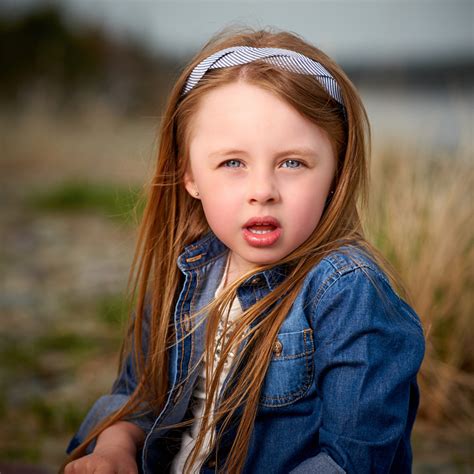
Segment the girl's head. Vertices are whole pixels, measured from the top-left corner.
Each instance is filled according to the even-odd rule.
[[[271,264],[280,261],[298,247],[313,233],[323,211],[335,173],[337,162],[331,142],[326,132],[304,117],[285,101],[267,90],[240,79],[207,92],[201,100],[196,113],[191,120],[188,144],[188,169],[184,176],[186,187],[192,197],[201,200],[207,222],[218,238],[232,250],[232,261],[241,274],[259,264]]]
[[[368,124],[364,108],[353,86],[341,69],[326,54],[292,34],[283,32],[252,31],[235,34],[222,34],[211,40],[182,73],[171,94],[164,120],[161,137],[161,149],[155,182],[164,184],[171,175],[176,196],[182,204],[186,230],[178,230],[188,243],[203,234],[210,227],[223,242],[239,256],[242,269],[297,258],[324,244],[360,231],[356,204],[359,197],[364,195],[367,170],[367,142]],[[327,79],[295,71],[295,67],[284,67],[270,60],[259,59],[233,66],[208,69],[200,67],[202,62],[217,53],[238,46],[257,48],[281,48],[300,54],[318,64],[335,80],[327,86]],[[264,239],[246,229],[250,219],[262,217],[264,222],[280,228]],[[190,85],[190,75],[201,69],[204,75]],[[188,231],[188,239],[181,233]]]

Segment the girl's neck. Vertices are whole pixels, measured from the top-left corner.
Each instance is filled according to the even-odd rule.
[[[239,278],[245,273],[253,268],[253,266],[245,266],[239,265],[238,259],[235,256],[233,252],[229,249],[227,260],[225,273],[224,288],[231,284]]]

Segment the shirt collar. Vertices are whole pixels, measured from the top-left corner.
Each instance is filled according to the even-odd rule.
[[[177,263],[183,273],[193,270],[197,270],[207,264],[214,259],[222,258],[227,254],[229,250],[215,235],[212,230],[200,239],[187,246],[178,258]],[[248,278],[241,286],[257,286],[266,284],[271,291],[282,282],[288,276],[288,266],[279,264],[267,270],[259,272]]]

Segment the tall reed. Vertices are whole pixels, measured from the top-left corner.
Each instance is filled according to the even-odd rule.
[[[421,400],[419,420],[433,427],[443,427],[456,432],[472,429],[474,418],[473,406],[474,394],[474,355],[473,308],[474,270],[473,206],[474,170],[471,148],[460,146],[454,153],[437,153],[427,150],[387,147],[373,151],[371,201],[366,226],[369,237],[394,265],[406,284],[413,305],[423,321],[427,338],[427,349],[420,376]]]

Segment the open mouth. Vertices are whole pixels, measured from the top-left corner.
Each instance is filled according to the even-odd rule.
[[[267,224],[257,224],[246,228],[253,233],[258,235],[265,234],[272,232],[276,229],[276,226]]]
[[[245,240],[250,246],[257,247],[267,247],[275,244],[281,236],[282,230],[279,222],[276,218],[269,216],[264,217],[255,217],[248,220],[243,228],[243,236]]]

